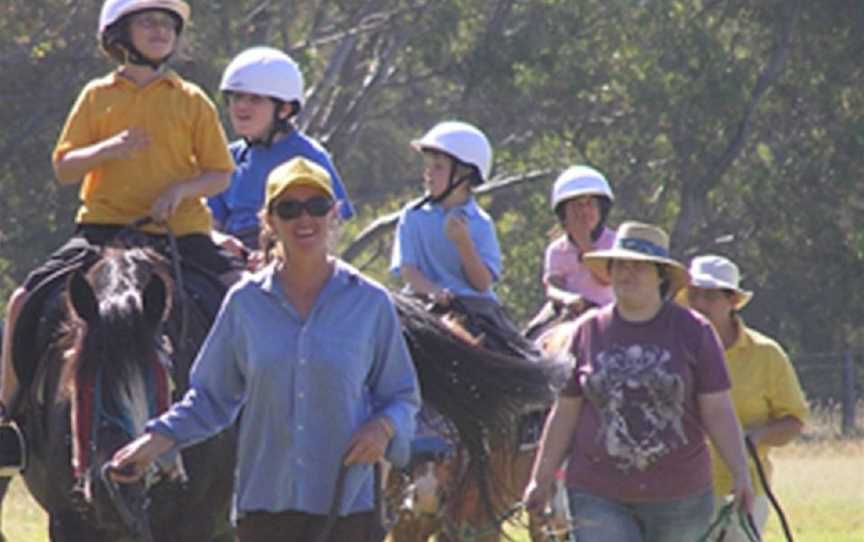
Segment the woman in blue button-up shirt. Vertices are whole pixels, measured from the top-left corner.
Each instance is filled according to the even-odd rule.
[[[328,234],[336,213],[330,178],[325,169],[301,157],[276,168],[269,177],[263,221],[278,241],[277,256],[271,265],[239,282],[230,291],[191,372],[191,388],[181,402],[148,424],[147,433],[117,452],[112,463],[116,470],[134,468],[134,475],[114,474],[119,481],[134,481],[161,454],[196,443],[234,423],[241,408],[234,506],[240,542],[268,540],[277,535],[280,541],[314,540],[326,523],[340,466],[349,465],[337,522],[329,540],[365,541],[373,520],[374,491],[371,464],[385,457],[398,465],[407,460],[419,399],[418,382],[388,291],[328,253]]]

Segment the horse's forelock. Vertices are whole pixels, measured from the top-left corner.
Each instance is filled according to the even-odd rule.
[[[161,278],[166,288],[166,315],[170,313],[174,290],[174,283],[166,260],[155,251],[145,248],[107,248],[101,260],[92,266],[88,276],[101,307],[107,308],[111,306],[110,302],[117,296],[122,296],[120,306],[141,311],[142,294],[148,283],[156,276]]]
[[[142,292],[154,275],[159,275],[166,287],[166,307],[170,307],[172,284],[163,259],[151,250],[106,248],[100,260],[92,265],[86,276],[98,303],[99,319],[88,324],[76,317],[67,294],[67,310],[71,318],[66,322],[60,344],[64,354],[64,388],[70,391],[75,375],[83,373],[93,375],[101,366],[104,379],[109,382],[122,382],[156,358],[163,343],[160,337],[159,322],[150,322],[144,315]]]

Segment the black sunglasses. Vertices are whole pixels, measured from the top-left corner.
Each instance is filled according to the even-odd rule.
[[[323,196],[315,196],[304,201],[289,199],[282,200],[275,204],[272,209],[279,218],[283,220],[292,220],[300,217],[304,210],[312,217],[323,217],[330,211],[334,204],[333,199]]]

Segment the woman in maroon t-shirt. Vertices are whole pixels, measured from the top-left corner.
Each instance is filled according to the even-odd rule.
[[[746,464],[742,433],[732,408],[722,348],[708,320],[668,300],[676,291],[687,284],[687,270],[668,256],[668,236],[659,228],[630,221],[621,225],[613,249],[585,254],[584,262],[595,272],[609,275],[615,295],[615,303],[584,314],[575,325],[570,348],[576,360],[574,371],[548,419],[530,483],[524,494],[529,509],[544,506],[553,492],[555,471],[567,460],[567,484],[575,535],[579,540],[629,542],[674,542],[698,539],[707,530],[713,513],[710,459],[704,436],[710,437],[735,476],[734,498],[750,512],[754,493]]]

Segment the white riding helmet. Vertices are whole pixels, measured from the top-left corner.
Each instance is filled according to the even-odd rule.
[[[101,10],[99,22],[99,33],[100,35],[112,24],[118,21],[124,16],[134,12],[150,9],[163,9],[168,10],[176,14],[184,24],[189,20],[191,10],[188,4],[182,0],[106,0],[103,5]]]
[[[607,198],[611,204],[615,199],[609,184],[603,174],[593,168],[579,165],[570,167],[560,174],[553,186],[551,194],[551,207],[554,211],[560,203],[570,199],[585,195],[601,196]]]
[[[220,86],[221,91],[249,93],[276,98],[284,102],[298,101],[302,106],[304,94],[304,86],[303,77],[297,64],[285,53],[274,48],[263,46],[248,49],[242,52],[233,59],[226,68]]]
[[[446,121],[438,124],[431,129],[420,139],[411,142],[412,147],[419,151],[426,150],[433,150],[445,153],[464,163],[475,166],[478,170],[482,182],[488,181],[493,157],[491,146],[486,136],[475,126],[459,121]]]

